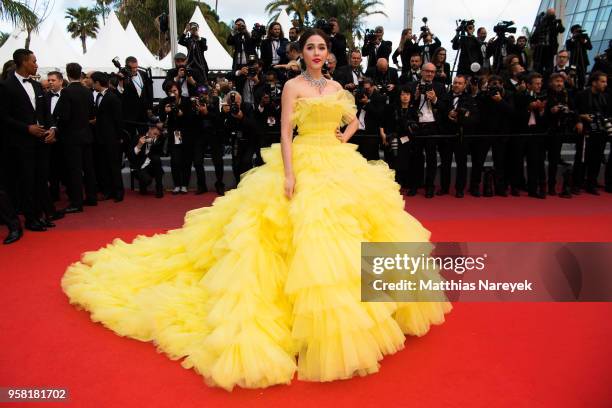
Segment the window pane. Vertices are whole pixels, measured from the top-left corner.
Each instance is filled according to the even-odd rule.
[[[589,0],[578,0],[577,6],[576,8],[576,12],[581,12],[586,11],[588,3]]]
[[[607,25],[606,31],[604,35],[604,40],[612,39],[612,21],[608,20]]]
[[[586,16],[582,25],[583,29],[588,33],[592,33],[593,27],[595,23],[596,17],[598,10],[591,10],[586,13]]]
[[[591,1],[588,8],[591,9],[595,9],[599,7],[601,2],[601,0],[591,0]]]
[[[601,42],[597,42],[593,44],[593,49],[589,51],[588,52],[588,61],[590,62],[591,66],[593,65],[595,56],[598,55],[598,51],[601,44]]]
[[[577,1],[578,0],[568,0],[567,3],[565,11],[565,15],[574,13]]]
[[[612,7],[607,7],[600,9],[596,22],[591,33],[591,39],[595,41],[602,40],[607,25],[609,20]]]

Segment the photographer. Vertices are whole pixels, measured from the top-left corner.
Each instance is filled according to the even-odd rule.
[[[563,77],[565,84],[565,88],[573,94],[576,90],[576,67],[569,65],[569,52],[566,50],[562,50],[557,53],[556,59],[556,63],[553,69],[553,73],[558,73]]]
[[[418,54],[413,54],[410,58],[409,69],[406,73],[402,73],[400,80],[400,84],[408,84],[414,82],[419,82],[421,79],[421,73],[422,59],[421,55],[417,53]]]
[[[392,51],[392,42],[383,40],[384,30],[382,26],[377,26],[373,33],[366,34],[366,35],[362,49],[362,55],[368,57],[368,61],[367,66],[368,68],[376,66],[377,62],[381,57],[388,61]]]
[[[339,24],[337,18],[333,17],[328,20],[331,27],[331,32],[329,35],[331,42],[331,51],[336,57],[337,63],[337,67],[342,67],[348,65],[347,56],[347,42],[346,38],[340,31]]]
[[[237,18],[234,23],[234,29],[228,37],[227,42],[228,45],[234,47],[232,71],[235,72],[247,64],[247,57],[250,55],[256,55],[256,48],[252,38],[247,30],[245,21],[241,18]]]
[[[252,110],[249,105],[243,103],[241,95],[237,92],[231,92],[224,97],[221,108],[220,121],[221,127],[224,131],[227,139],[232,148],[232,164],[234,176],[237,185],[240,181],[240,178],[242,174],[253,167],[253,156],[258,145],[257,136],[257,126],[252,117]]]
[[[457,169],[455,187],[457,198],[463,198],[466,185],[467,175],[467,163],[468,143],[464,140],[463,135],[471,132],[478,119],[478,108],[475,100],[470,94],[466,92],[467,84],[467,77],[458,74],[453,81],[451,90],[448,94],[449,106],[449,110],[448,114],[443,122],[443,133],[457,135],[449,139],[442,139],[439,143],[439,150],[441,162],[440,189],[436,195],[446,195],[449,193],[451,178],[452,159],[454,154]],[[472,174],[475,169],[477,173],[481,173],[481,170],[472,168]]]
[[[171,159],[171,169],[174,188],[172,194],[186,194],[188,191],[189,182],[191,175],[191,159],[193,150],[193,121],[194,113],[192,108],[192,104],[189,98],[181,96],[178,83],[171,83],[166,90],[168,96],[160,101],[159,106],[159,115],[168,133],[168,142],[167,144]]]
[[[261,59],[263,62],[263,67],[266,72],[270,70],[272,66],[280,64],[286,64],[288,60],[286,53],[286,48],[289,41],[284,36],[280,23],[275,22],[270,24],[266,37],[261,44]]]
[[[159,198],[163,197],[163,170],[161,162],[161,157],[163,154],[163,147],[165,139],[157,123],[149,123],[147,131],[145,135],[139,137],[136,142],[128,151],[128,157],[132,171],[138,181],[140,194],[145,195],[150,184],[155,180],[156,197]]]
[[[242,102],[249,105],[252,110],[255,106],[257,101],[262,95],[264,83],[261,71],[261,62],[257,59],[256,55],[248,55],[248,64],[236,72],[235,81],[236,88],[240,93]]]
[[[570,65],[575,66],[576,70],[577,83],[578,89],[583,89],[585,84],[585,76],[590,62],[588,59],[588,51],[593,49],[589,36],[579,24],[571,26],[570,30],[571,36],[566,41],[565,47],[570,54]]]
[[[450,64],[446,62],[447,53],[446,49],[442,47],[438,47],[434,53],[433,53],[431,62],[435,65],[436,69],[436,74],[433,81],[441,83],[446,86],[451,84]]]
[[[197,76],[202,79],[200,83],[204,83],[208,78],[208,65],[204,54],[208,48],[206,39],[199,36],[199,25],[193,21],[187,24],[183,33],[179,38],[178,43],[186,47],[188,51],[187,58],[187,67],[193,72],[197,72]]]
[[[517,56],[519,60],[519,64],[526,70],[528,70],[531,63],[531,54],[527,48],[527,37],[523,36],[519,36],[516,41],[516,44],[511,45],[508,50],[508,54],[513,54]]]
[[[480,50],[480,54],[483,62],[482,67],[482,72],[488,74],[491,68],[490,59],[487,55],[487,49],[488,43],[486,39],[488,33],[484,27],[479,27],[477,31],[477,40],[479,44]]]
[[[574,129],[576,120],[573,101],[565,87],[564,77],[558,73],[552,73],[549,79],[549,87],[545,113],[547,114],[549,124],[548,135],[545,146],[548,158],[548,195],[556,195],[557,173],[557,168],[560,161],[561,150],[563,142],[563,136]],[[571,194],[564,190],[560,196],[566,198],[571,198]]]
[[[601,161],[608,135],[609,119],[612,115],[612,102],[609,95],[606,91],[607,85],[607,76],[603,73],[598,71],[592,73],[589,79],[590,87],[579,93],[576,98],[576,108],[579,118],[576,128],[579,137],[576,147],[576,154],[574,162],[573,183],[574,181],[573,193],[578,194],[586,178],[585,191],[590,194],[599,195],[597,184],[597,179],[600,171]],[[610,186],[611,179],[606,178],[606,186]],[[609,175],[610,160],[605,174]]]
[[[391,102],[395,103],[396,89],[398,82],[398,76],[396,68],[389,67],[389,61],[381,57],[377,62],[376,67],[370,68],[366,71],[366,76],[373,80],[379,94],[385,98],[385,104],[389,104]]]
[[[132,56],[126,58],[125,63],[125,68],[120,69],[118,74],[119,82],[117,89],[121,95],[123,112],[123,117],[126,129],[130,135],[135,135],[136,123],[146,123],[148,119],[152,116],[153,98],[153,83],[150,77],[144,70],[140,69],[136,58]]]
[[[273,68],[279,72],[280,72],[279,77],[285,80],[292,79],[300,74],[301,70],[299,59],[300,50],[297,42],[289,42],[286,47],[286,53],[288,61],[286,64],[282,64],[274,65]]]
[[[422,169],[422,157],[419,157],[415,149],[415,140],[413,136],[417,120],[416,110],[411,103],[412,95],[409,86],[402,86],[399,91],[399,104],[389,106],[385,113],[384,127],[386,135],[385,161],[389,163],[390,167],[395,170],[396,176],[396,181],[401,185],[402,189],[416,192],[418,185],[419,163]]]
[[[525,82],[525,78],[527,74],[524,68],[519,64],[511,65],[509,69],[510,75],[504,82],[504,88],[509,92],[513,94],[520,92],[522,92],[526,89]]]
[[[382,121],[385,110],[385,97],[380,94],[371,78],[364,78],[361,88],[357,90],[355,97],[357,108],[357,117],[359,121],[359,128],[356,135],[371,135],[366,137],[359,137],[354,140],[359,146],[357,150],[362,156],[368,160],[376,160],[380,159],[379,150],[380,143],[386,145],[386,140]],[[377,135],[381,138],[372,137],[372,135]]]
[[[462,20],[456,30],[456,34],[452,41],[452,49],[460,51],[459,61],[457,69],[457,74],[461,74],[469,76],[473,75],[471,68],[472,63],[477,63],[482,67],[483,58],[480,49],[480,44],[474,34],[475,29],[474,20]]]
[[[560,19],[556,18],[554,9],[550,8],[545,13],[543,12],[536,18],[535,27],[530,39],[530,43],[533,49],[533,70],[547,77],[551,74],[553,65],[553,59],[559,46],[557,38],[559,34],[564,32],[565,30]]]
[[[350,54],[350,65],[338,68],[334,73],[333,78],[343,86],[343,88],[352,92],[359,87],[364,77],[361,66],[362,59],[361,52],[357,49],[353,49]]]
[[[434,138],[429,138],[426,136],[440,134],[440,125],[444,117],[448,114],[447,107],[448,106],[445,89],[443,85],[433,81],[436,71],[435,65],[428,63],[423,65],[421,71],[422,77],[420,81],[411,83],[409,85],[411,91],[415,96],[412,103],[415,107],[418,117],[418,134],[420,137],[416,139],[416,150],[418,155],[422,155],[425,151],[426,163],[425,178],[426,198],[433,198],[434,194],[434,184],[437,168],[437,156],[436,152],[437,140]],[[411,191],[410,195],[416,194],[416,191]]]
[[[266,75],[266,81],[263,94],[255,111],[255,119],[263,136],[261,147],[268,147],[273,143],[279,143],[280,139],[273,140],[269,138],[271,133],[275,134],[280,131],[281,95],[282,89],[276,78],[275,73],[272,71]]]
[[[417,36],[412,34],[412,29],[407,28],[402,31],[401,39],[398,48],[394,52],[392,56],[392,60],[395,65],[399,68],[397,56],[401,57],[401,74],[403,75],[407,74],[410,70],[410,59],[412,55],[416,54],[420,54],[420,48],[417,44]]]
[[[193,109],[195,113],[195,130],[192,161],[196,172],[198,188],[195,194],[201,194],[208,191],[205,174],[204,163],[204,157],[207,150],[210,150],[216,178],[215,187],[217,194],[224,195],[225,187],[223,180],[224,171],[223,160],[224,149],[223,136],[222,132],[218,129],[219,125],[220,107],[220,100],[208,87],[201,87],[199,96],[191,98]]]
[[[504,61],[508,55],[511,55],[510,51],[515,47],[506,36],[506,33],[512,33],[516,32],[516,28],[510,26],[515,23],[511,21],[502,21],[492,28],[497,36],[491,39],[488,44],[486,58],[493,58],[491,69],[492,73],[496,74],[500,74],[504,67]]]
[[[419,52],[421,55],[424,63],[433,62],[432,58],[435,52],[441,45],[441,43],[439,39],[429,31],[428,27],[426,31],[422,31],[420,36],[423,40],[423,44],[419,48]]]
[[[523,172],[523,165],[526,149],[527,169],[527,183],[528,193],[530,197],[542,199],[546,198],[545,159],[545,143],[544,134],[548,127],[545,112],[547,101],[547,95],[542,92],[543,78],[540,73],[530,73],[526,81],[526,90],[515,95],[515,102],[519,132],[529,134],[525,139],[521,136],[513,137],[513,149],[511,154],[513,166],[512,196],[519,196],[518,189],[521,183],[521,176]]]
[[[322,68],[322,73],[325,78],[329,80],[332,80],[336,70],[337,66],[337,60],[336,56],[332,53],[329,53],[327,58]]]
[[[481,175],[476,174],[475,168],[482,170],[490,147],[492,151],[493,165],[495,178],[494,183],[495,195],[507,197],[508,176],[506,172],[509,137],[505,136],[511,132],[514,113],[514,102],[513,94],[506,91],[502,85],[503,81],[500,76],[491,75],[485,89],[477,95],[477,101],[480,113],[480,122],[478,127],[483,134],[500,136],[484,138],[480,141],[474,141],[472,152],[472,173],[470,185],[471,195],[480,196],[480,189]],[[485,196],[491,195],[489,191],[485,191]]]
[[[201,76],[201,72],[198,70],[194,70],[187,66],[187,57],[182,53],[177,53],[174,58],[176,67],[168,70],[163,86],[164,89],[173,82],[179,84],[181,95],[187,97],[195,96],[199,85],[204,84],[205,78]]]

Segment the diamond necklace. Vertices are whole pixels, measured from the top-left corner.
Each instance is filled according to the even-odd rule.
[[[319,89],[319,93],[322,94],[327,82],[327,79],[323,76],[319,79],[314,79],[309,72],[305,70],[306,71],[302,71],[302,75],[307,82],[312,86],[316,87]]]

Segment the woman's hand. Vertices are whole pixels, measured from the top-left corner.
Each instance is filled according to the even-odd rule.
[[[292,173],[291,175],[285,176],[285,195],[286,195],[289,200],[293,197],[295,185],[295,177]]]
[[[340,131],[340,129],[336,129],[336,137],[340,142],[345,143],[347,141],[345,136],[343,132]]]

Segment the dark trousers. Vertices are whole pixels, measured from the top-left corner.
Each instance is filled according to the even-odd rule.
[[[94,164],[92,144],[64,144],[64,149],[68,186],[68,196],[72,206],[79,207],[83,206],[83,188],[85,191],[85,196],[88,201],[96,201],[96,180]]]
[[[34,221],[40,219],[43,212],[49,215],[54,212],[48,188],[49,156],[49,146],[38,142],[35,145],[26,147],[22,146],[14,146],[9,148],[9,153],[15,158],[16,168],[16,177],[18,186],[19,202],[22,211],[27,221]]]
[[[141,169],[140,168],[133,170],[135,176],[139,183],[139,188],[141,192],[145,191],[154,179],[156,184],[156,189],[159,191],[163,190],[163,176],[164,172],[162,167],[161,158],[158,156],[149,156],[150,162],[145,168]]]
[[[206,131],[205,137],[200,137],[195,140],[193,151],[193,162],[197,177],[199,188],[206,188],[206,182],[204,164],[204,156],[209,148],[215,172],[216,181],[222,184],[224,171],[223,162],[223,155],[224,149],[223,142],[214,131],[212,128]]]
[[[532,136],[527,137],[527,179],[528,191],[531,193],[536,193],[539,188],[543,190],[546,184],[545,161],[546,152],[545,149],[545,136]]]
[[[237,185],[240,181],[240,178],[243,173],[253,168],[253,158],[256,148],[256,143],[251,140],[243,138],[243,139],[233,141],[232,158],[232,165],[234,177]]]
[[[467,178],[467,155],[468,147],[465,140],[460,140],[457,136],[449,139],[441,139],[438,144],[438,147],[441,160],[440,187],[442,191],[449,191],[451,180],[451,171],[453,156],[454,156],[457,168],[456,174],[455,187],[456,191],[464,192]]]
[[[579,188],[583,187],[583,185],[587,188],[597,188],[597,179],[600,171],[601,161],[605,146],[606,141],[603,135],[596,133],[584,136],[579,136],[576,145],[576,154],[574,160],[574,168],[572,177],[573,179],[574,187]]]
[[[0,190],[0,222],[6,225],[10,230],[14,230],[20,228],[20,222],[12,203],[8,195],[4,190]]]
[[[367,160],[380,160],[379,147],[379,138],[372,136],[363,136],[367,132],[360,130],[356,132],[356,137],[354,141],[358,146],[357,151]]]
[[[508,137],[501,136],[493,138],[491,145],[493,165],[495,172],[495,185],[496,193],[505,192],[509,183],[509,179],[506,172],[507,164],[506,165],[509,140]]]
[[[428,189],[434,188],[434,184],[437,171],[437,147],[438,141],[434,138],[429,138],[426,136],[439,134],[439,129],[437,124],[433,123],[419,123],[419,136],[416,141],[416,145],[417,155],[425,153],[425,187]]]
[[[180,144],[173,144],[170,146],[171,166],[171,170],[174,187],[189,186],[191,175],[191,157],[193,153],[193,149],[191,149],[192,143],[186,144],[185,142]]]
[[[470,190],[479,191],[484,169],[486,158],[491,145],[491,142],[483,138],[473,137],[466,141],[471,158],[470,188]]]
[[[65,160],[63,150],[64,149],[61,143],[55,143],[50,146],[49,188],[49,190],[52,201],[58,201],[60,196],[60,183],[66,186],[67,184],[66,177]]]
[[[123,155],[122,146],[118,143],[108,143],[106,144],[97,144],[95,149],[96,173],[98,177],[98,183],[101,191],[106,195],[112,197],[122,196],[124,188],[121,172]]]
[[[521,189],[524,185],[524,165],[526,153],[527,139],[523,136],[514,136],[510,138],[508,146],[508,164],[507,168],[509,171],[509,184],[514,189]]]
[[[420,182],[418,179],[418,168],[423,166],[423,162],[422,153],[420,156],[417,151],[417,144],[415,139],[411,137],[409,141],[405,143],[398,142],[398,150],[397,157],[388,154],[388,159],[393,165],[396,176],[396,182],[400,184],[402,188],[406,188],[417,189],[422,182],[422,176]]]
[[[558,166],[560,161],[562,145],[563,144],[560,136],[558,136],[554,133],[550,133],[547,137],[545,144],[548,163],[548,173],[547,182],[549,190],[554,190],[557,184],[557,180]]]

